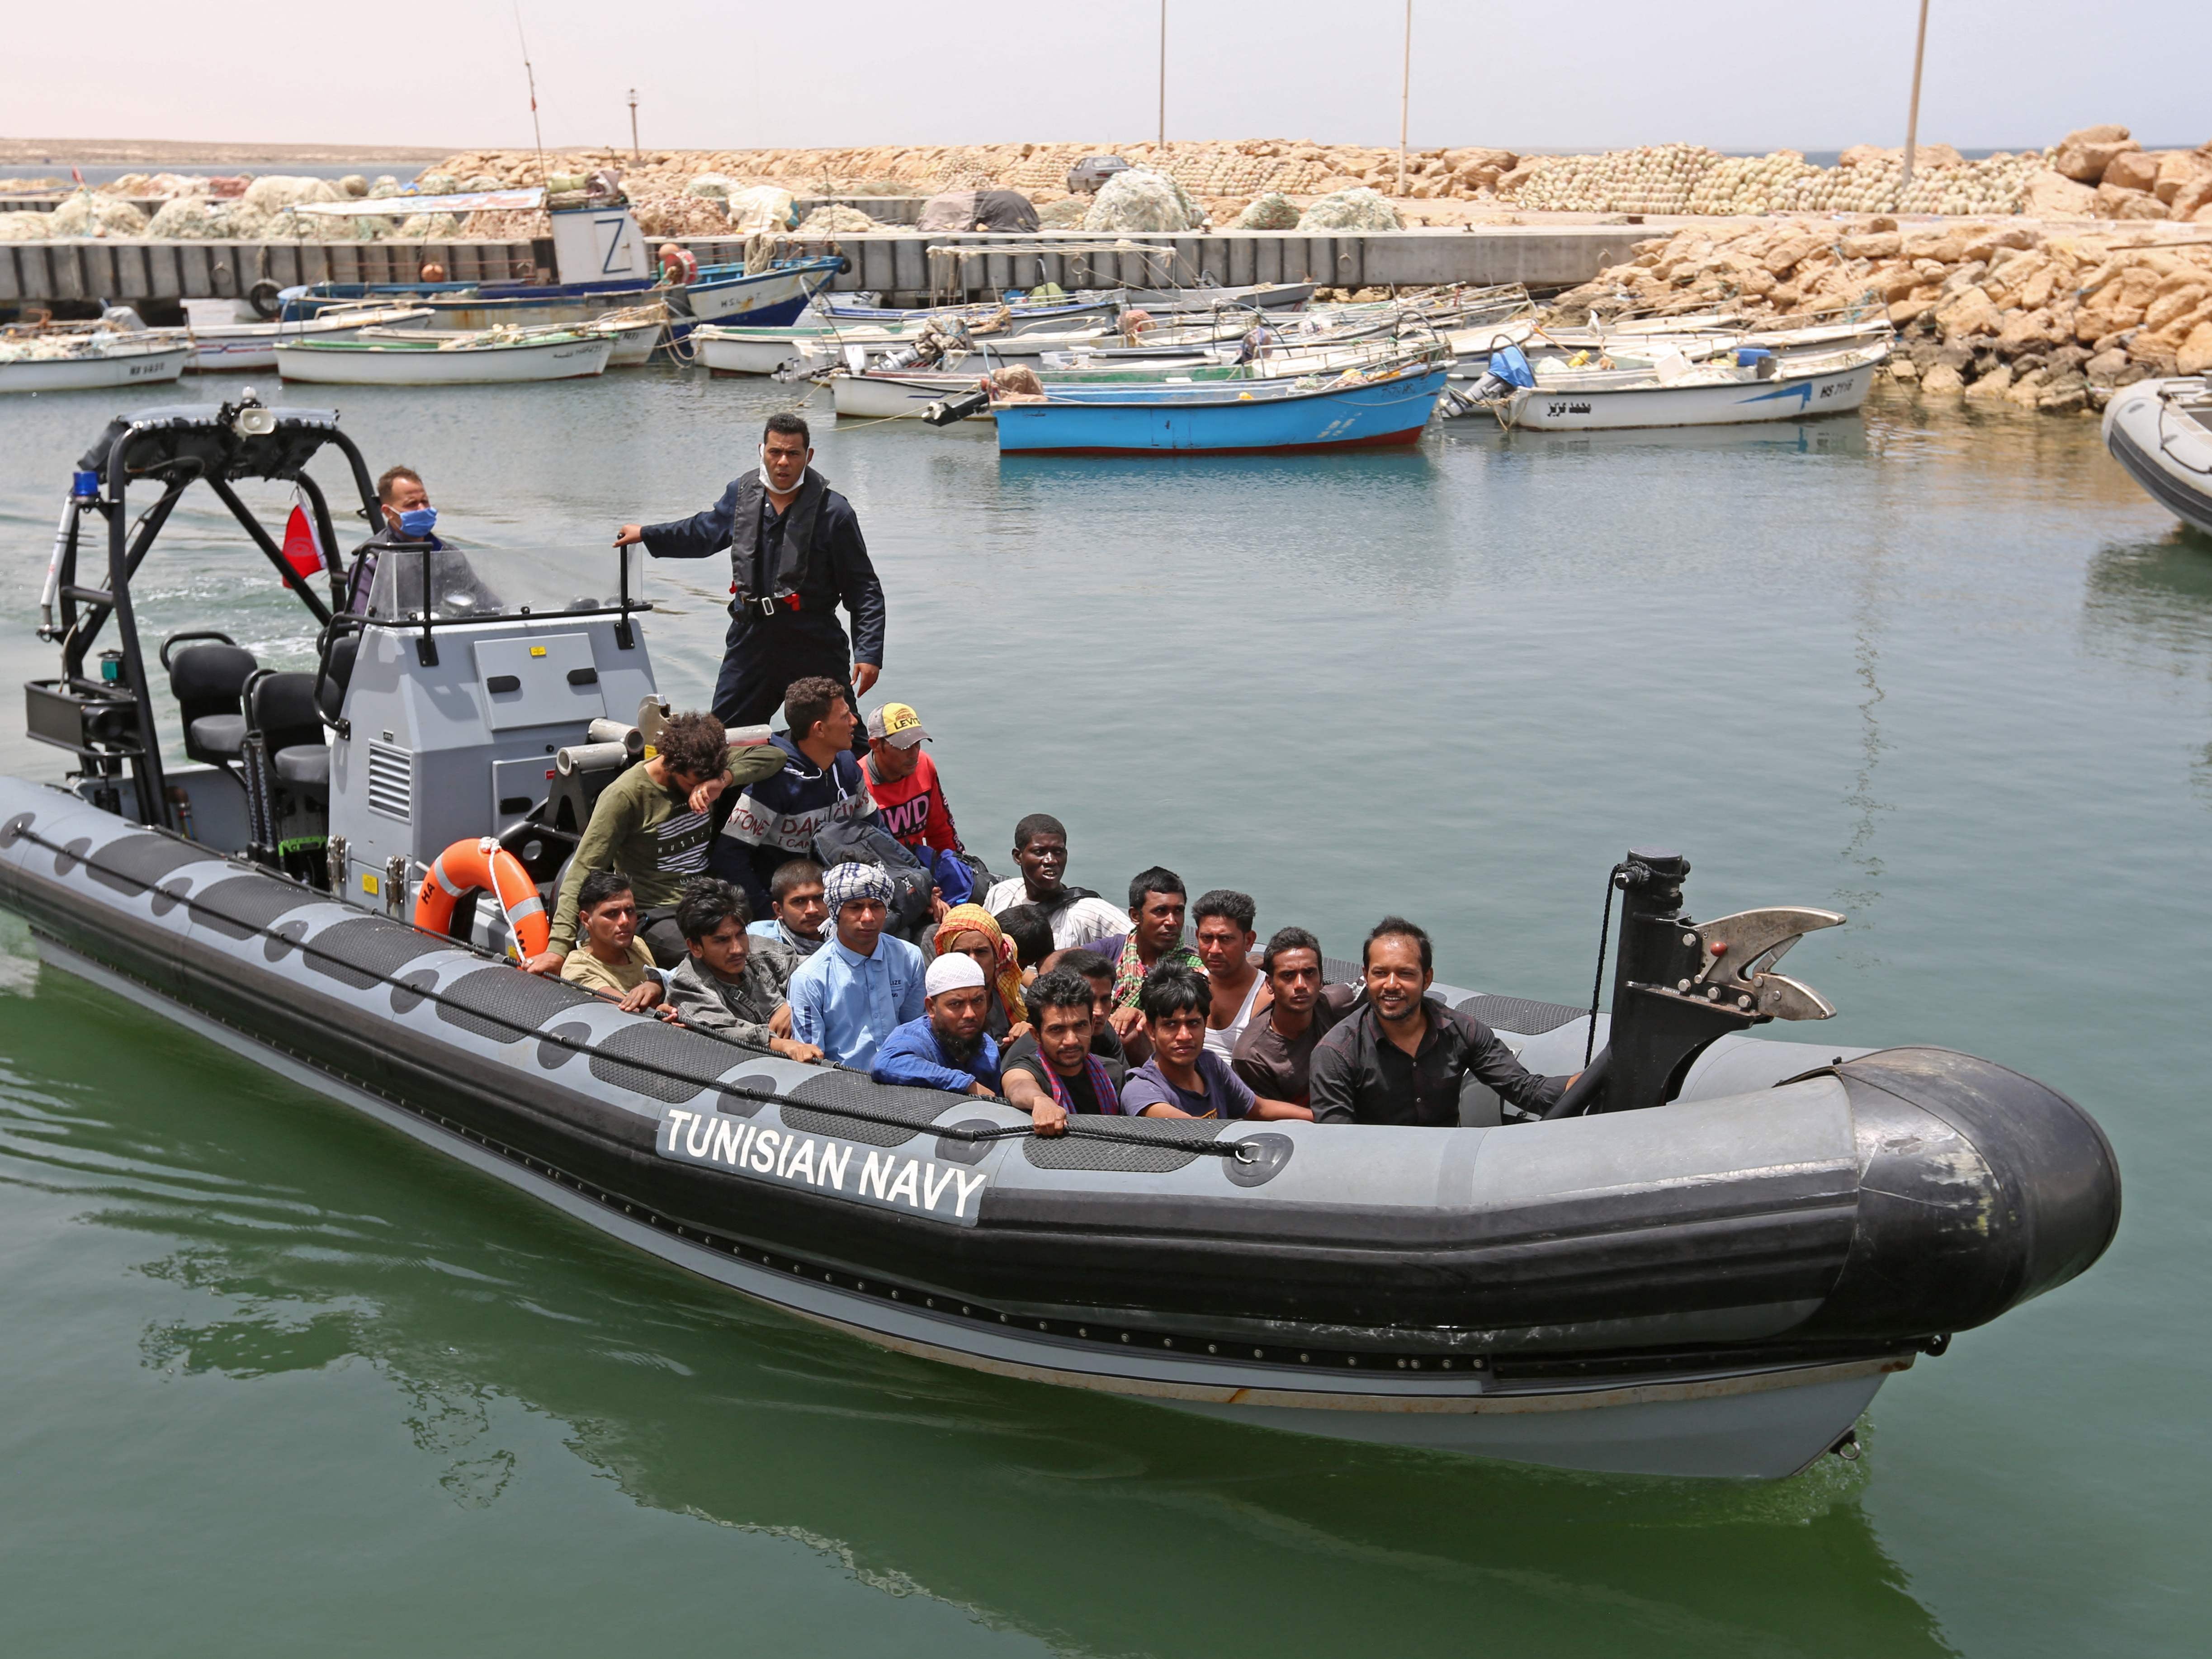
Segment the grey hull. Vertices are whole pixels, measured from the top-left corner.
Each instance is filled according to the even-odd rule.
[[[46,957],[544,1199],[578,1218],[746,1294],[890,1348],[986,1371],[1218,1414],[1237,1423],[1601,1470],[1734,1477],[1786,1475],[1844,1434],[1886,1373],[2087,1266],[2117,1225],[2118,1180],[2101,1135],[2070,1102],[1987,1062],[1930,1049],[1865,1056],[1744,1039],[1711,1049],[1668,1109],[1502,1128],[1407,1129],[1114,1121],[1121,1141],[958,1140],[945,1130],[1024,1123],[1012,1109],[808,1066],[666,1027],[90,806],[65,792],[0,779],[0,902],[28,918]],[[1473,1000],[1540,1071],[1570,1070],[1586,1035],[1572,1010],[1488,996]],[[1199,1153],[1214,1142],[1250,1145],[1249,1163]]]

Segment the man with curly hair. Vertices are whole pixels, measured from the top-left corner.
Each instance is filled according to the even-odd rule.
[[[548,949],[523,964],[532,973],[557,975],[577,940],[577,897],[586,876],[597,870],[615,870],[629,880],[641,915],[638,932],[663,967],[674,968],[689,954],[672,915],[686,884],[707,872],[712,842],[712,808],[722,790],[771,777],[784,765],[784,754],[768,744],[731,745],[722,723],[709,713],[693,712],[677,714],[665,725],[653,755],[623,773],[603,791],[561,884]]]

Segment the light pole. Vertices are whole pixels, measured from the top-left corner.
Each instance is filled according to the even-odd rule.
[[[1159,17],[1158,83],[1158,143],[1164,162],[1165,133],[1165,95],[1167,0],[1160,0]]]
[[[639,143],[637,118],[638,100],[636,90],[634,87],[628,91],[628,103],[632,129],[634,164],[641,162]]]
[[[1407,0],[1404,35],[1404,57],[1401,82],[1401,140],[1396,193],[1401,198],[1405,196],[1407,154],[1407,139],[1410,87],[1411,32],[1413,15],[1413,0]]]
[[[1911,182],[1917,145],[1917,130],[1929,0],[1920,0],[1907,131],[1903,160],[1900,194]]]

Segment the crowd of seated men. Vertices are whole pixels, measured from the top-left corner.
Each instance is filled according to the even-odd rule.
[[[732,745],[713,715],[684,713],[666,722],[653,755],[604,792],[561,884],[550,950],[525,963],[616,1001],[804,1062],[831,1062],[890,1083],[1003,1099],[1029,1112],[1038,1133],[1062,1134],[1073,1115],[1292,1120],[1448,1127],[1462,1122],[1465,1091],[1498,1122],[1498,1101],[1539,1115],[1572,1079],[1531,1074],[1488,1026],[1431,998],[1433,948],[1424,929],[1399,916],[1377,922],[1363,944],[1359,982],[1328,983],[1319,940],[1304,927],[1284,927],[1259,951],[1255,902],[1245,893],[1216,889],[1191,903],[1179,876],[1155,866],[1129,882],[1125,908],[1066,882],[1069,836],[1058,819],[1034,813],[1014,828],[1016,876],[991,883],[962,845],[918,714],[892,703],[869,716],[865,763],[850,748],[860,724],[836,682],[809,678],[788,688],[788,728],[763,744]]]

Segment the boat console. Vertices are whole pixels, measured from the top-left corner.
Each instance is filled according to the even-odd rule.
[[[549,891],[603,787],[641,752],[629,720],[656,696],[651,659],[635,617],[646,610],[635,550],[618,552],[608,592],[566,592],[550,570],[500,572],[442,540],[382,549],[362,607],[349,610],[331,501],[307,467],[327,450],[342,459],[363,520],[380,517],[368,467],[331,412],[261,406],[250,394],[238,404],[170,407],[116,421],[79,465],[58,529],[42,607],[41,636],[61,647],[60,674],[26,685],[29,734],[76,757],[71,787],[88,802],[307,882],[362,908],[394,915],[441,851],[460,839],[496,837]],[[196,482],[208,485],[318,623],[314,665],[289,672],[264,664],[225,633],[199,627],[173,633],[152,653],[143,646],[130,589],[179,498]],[[290,483],[307,505],[325,568],[301,574],[236,489],[250,479]],[[468,921],[477,944],[503,945],[495,906]],[[164,743],[162,693],[175,705],[179,765]],[[134,521],[126,502],[149,485],[161,493]]]

